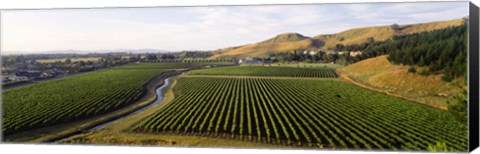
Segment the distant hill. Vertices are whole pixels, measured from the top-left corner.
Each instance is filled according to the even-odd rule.
[[[360,28],[356,28],[344,31],[336,34],[330,35],[319,35],[314,37],[314,39],[318,39],[324,41],[327,47],[332,47],[338,44],[348,45],[359,44],[366,42],[369,38],[373,38],[376,41],[384,41],[388,39],[392,38],[397,35],[403,35],[429,31],[446,28],[450,26],[458,26],[464,23],[464,19],[457,19],[455,20],[445,21],[425,23],[405,25],[401,25],[397,28],[395,28],[391,25],[385,26],[380,26]]]
[[[166,50],[152,49],[119,49],[99,50],[79,50],[68,49],[64,50],[58,50],[38,51],[2,51],[2,54],[9,55],[29,54],[80,54],[99,53],[151,53],[170,52],[179,52],[177,51]]]
[[[320,47],[324,45],[324,43],[318,40],[312,39],[302,39],[304,40],[287,42],[274,43],[270,43],[264,42],[246,45],[232,50],[224,51],[224,53],[215,55],[210,58],[229,57],[239,57],[241,58],[249,56],[261,57],[267,55],[269,51],[283,51],[302,50],[316,48]]]
[[[458,26],[465,22],[463,18],[454,20],[406,25],[399,25],[396,27],[391,25],[360,28],[356,28],[344,31],[339,33],[326,35],[318,35],[314,37],[307,37],[297,33],[284,33],[267,40],[255,43],[239,46],[221,49],[214,51],[215,55],[210,58],[237,57],[241,58],[251,56],[265,56],[270,51],[282,51],[303,50],[310,49],[329,48],[333,47],[337,44],[347,45],[360,44],[369,41],[369,39],[373,39],[375,41],[384,41],[398,35],[402,35],[435,30],[438,29],[442,29],[451,26]]]
[[[241,58],[249,56],[255,56],[259,57],[264,56],[270,51],[286,51],[297,50],[301,49],[302,50],[320,47],[324,45],[320,40],[312,39],[297,33],[284,33],[276,36],[267,40],[252,44],[242,45],[244,46],[232,47],[218,50],[213,53],[219,53],[210,58],[231,57],[239,57]]]
[[[380,91],[386,92],[399,95],[416,101],[423,104],[446,110],[447,106],[446,100],[451,96],[460,92],[461,89],[454,84],[461,84],[463,79],[458,78],[451,82],[446,82],[442,80],[442,74],[436,74],[425,76],[420,75],[417,73],[408,73],[409,66],[401,65],[395,65],[389,62],[386,55],[364,60],[350,65],[338,70],[339,74],[345,75],[354,80],[369,87],[371,87]]]
[[[292,42],[299,41],[311,38],[302,35],[298,33],[283,33],[278,35],[273,38],[272,38],[259,43],[275,43]]]

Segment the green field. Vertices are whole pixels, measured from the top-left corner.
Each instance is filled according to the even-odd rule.
[[[206,66],[211,65],[218,65],[216,66],[225,65],[231,65],[234,63],[230,62],[203,62],[199,63],[197,62],[193,63],[187,62],[151,62],[147,63],[140,63],[130,64],[118,67],[116,68],[123,69],[178,69],[193,68],[197,68]]]
[[[36,61],[40,63],[50,63],[61,62],[65,62],[67,58],[59,58],[55,59],[37,59]],[[71,62],[75,62],[82,61],[86,62],[88,61],[95,62],[100,60],[102,58],[98,57],[91,57],[89,58],[71,58]]]
[[[444,141],[448,147],[454,150],[464,151],[468,148],[466,124],[459,121],[449,113],[420,105],[415,103],[359,88],[344,82],[333,80],[310,80],[298,78],[284,79],[260,78],[244,78],[200,77],[191,76],[180,78],[175,90],[176,98],[169,104],[151,116],[135,126],[135,132],[194,135],[220,137],[227,135],[240,140],[287,145],[324,147],[341,149],[346,148],[353,149],[426,150],[429,145]]]
[[[344,65],[340,64],[321,63],[304,63],[298,62],[300,63],[275,63],[271,64],[271,66],[288,67],[306,68],[332,68],[336,69],[340,68],[345,67]]]
[[[227,75],[262,76],[270,76],[291,77],[306,77],[329,78],[335,78],[338,76],[333,69],[327,68],[304,68],[282,67],[273,67],[251,66],[234,66],[230,67],[224,67],[196,70],[191,71],[189,74],[194,75]]]
[[[154,77],[166,72],[166,70],[151,69],[147,70],[114,69],[82,74],[44,82],[6,90],[2,91],[3,113],[3,133],[8,134],[17,133],[21,131],[32,129],[94,116],[118,109],[137,100],[143,96],[145,84]]]

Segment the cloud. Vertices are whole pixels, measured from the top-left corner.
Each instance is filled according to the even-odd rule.
[[[281,33],[290,32],[297,32],[307,36],[312,36],[339,32],[350,28],[398,23],[400,24],[425,22],[454,19],[468,15],[468,2],[425,2],[423,3],[374,3],[340,4],[300,5],[287,5],[208,7],[172,7],[148,8],[84,10],[53,10],[31,11],[11,11],[2,15],[2,50],[20,50],[33,51],[70,49],[85,50],[113,49],[124,48],[130,49],[151,48],[169,50],[209,50],[252,43],[264,40]]]

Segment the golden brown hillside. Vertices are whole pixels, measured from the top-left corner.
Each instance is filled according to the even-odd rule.
[[[337,44],[349,45],[356,44],[360,44],[366,42],[369,38],[373,38],[376,41],[383,41],[391,38],[397,35],[402,35],[435,30],[445,28],[451,26],[457,26],[463,24],[465,19],[457,19],[455,20],[426,23],[406,25],[402,25],[396,30],[389,25],[387,26],[382,26],[359,28],[350,29],[336,34],[324,35],[320,35],[310,38],[297,33],[286,33],[278,35],[270,39],[261,42],[240,46],[221,49],[214,51],[215,55],[210,58],[233,57],[239,57],[241,58],[249,56],[265,56],[268,51],[286,51],[310,49],[329,48],[334,46]]]
[[[278,35],[273,38],[269,39],[265,41],[259,42],[262,43],[275,43],[292,42],[299,41],[307,39],[309,39],[309,37],[306,37],[298,33],[283,33]]]
[[[317,40],[309,39],[304,39],[300,41],[287,42],[289,41],[284,41],[280,43],[274,43],[264,42],[246,45],[236,49],[225,52],[221,54],[217,54],[211,57],[212,58],[227,57],[236,57],[243,58],[249,56],[261,57],[266,55],[269,51],[283,51],[302,50],[314,48],[317,48],[323,46],[323,42]]]
[[[390,25],[386,26],[381,26],[360,28],[356,28],[341,32],[336,34],[330,35],[320,35],[313,37],[326,43],[325,47],[332,47],[338,44],[349,45],[356,44],[360,44],[366,42],[369,38],[373,38],[376,41],[384,41],[393,37],[397,35],[403,35],[421,32],[431,31],[433,30],[446,28],[450,26],[458,26],[464,23],[464,19],[455,19],[457,20],[435,22],[427,23],[416,24],[406,25],[400,25],[399,29],[395,30]]]
[[[378,91],[389,93],[410,99],[420,103],[446,110],[447,106],[446,100],[451,96],[460,92],[460,88],[454,85],[461,82],[462,79],[455,80],[449,83],[442,80],[441,75],[434,75],[424,76],[412,73],[408,73],[409,66],[395,65],[389,62],[386,55],[368,59],[350,65],[338,70],[341,75],[345,75],[356,82],[362,84],[368,88],[372,88]]]

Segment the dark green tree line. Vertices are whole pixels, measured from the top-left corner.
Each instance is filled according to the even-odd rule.
[[[389,54],[388,60],[395,64],[400,64],[412,66],[427,67],[428,71],[424,74],[443,73],[443,79],[446,81],[450,81],[457,77],[466,75],[467,69],[467,27],[465,23],[464,25],[436,30],[428,32],[417,33],[406,35],[396,36],[392,39],[384,42],[377,42],[370,45],[366,44],[348,46],[344,48],[359,50],[365,49],[363,54],[352,58],[351,61],[354,62],[369,58]]]

